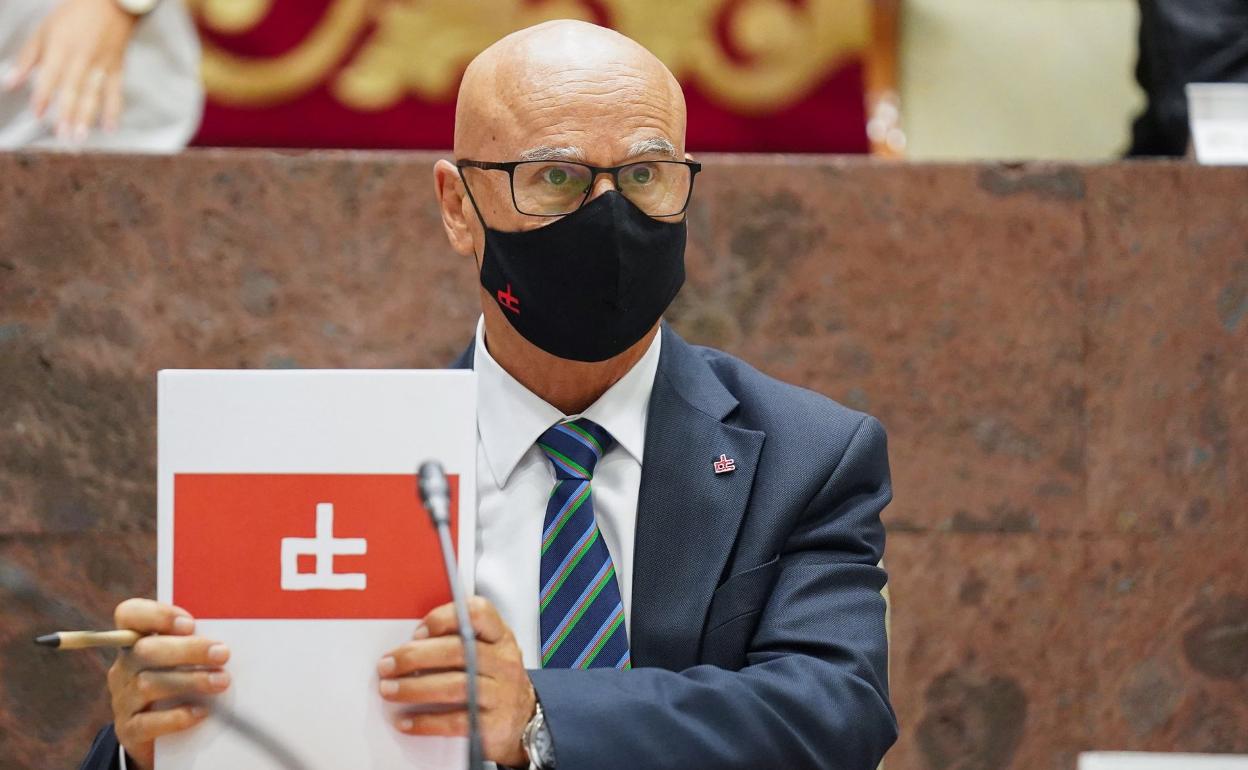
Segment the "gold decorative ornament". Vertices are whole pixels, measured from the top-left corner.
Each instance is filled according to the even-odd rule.
[[[205,41],[203,75],[211,99],[222,104],[259,108],[289,101],[328,81],[334,97],[350,109],[365,111],[385,110],[409,96],[432,102],[451,101],[463,68],[476,54],[505,34],[547,20],[561,18],[593,19],[590,7],[580,0],[550,0],[534,3],[517,0],[371,0],[333,0],[312,33],[291,51],[273,58],[244,57]],[[869,40],[869,0],[746,0],[731,5],[725,0],[599,0],[614,28],[652,50],[682,80],[735,111],[750,114],[766,113],[800,100],[846,58],[864,50]],[[274,0],[187,0],[205,27],[235,35],[255,27],[273,10]],[[721,21],[733,51],[726,50],[715,31]]]
[[[273,0],[188,0],[188,4],[197,11],[204,25],[223,34],[238,34],[254,28],[270,11]]]
[[[427,101],[451,101],[463,70],[471,59],[495,41],[513,31],[546,21],[565,18],[591,20],[589,10],[574,0],[562,0],[533,4],[511,0],[426,0],[422,2],[395,2],[384,5],[374,18],[375,27],[357,56],[340,73],[333,86],[334,95],[345,105],[362,110],[377,110],[389,108],[410,94]]]

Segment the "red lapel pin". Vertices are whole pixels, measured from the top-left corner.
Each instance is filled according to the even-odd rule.
[[[729,473],[736,470],[735,460],[729,457],[725,454],[721,454],[718,460],[714,461],[713,466],[715,474]]]

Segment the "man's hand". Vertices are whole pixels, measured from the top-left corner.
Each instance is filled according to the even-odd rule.
[[[83,143],[98,119],[106,131],[115,131],[119,123],[122,106],[122,72],[125,52],[137,19],[119,7],[114,0],[63,0],[40,25],[22,49],[1,86],[8,92],[25,83],[37,67],[30,107],[41,119],[52,104],[56,104],[56,136],[63,142]]]
[[[387,654],[379,663],[380,693],[387,701],[424,706],[446,706],[450,709],[434,713],[404,713],[396,725],[401,732],[412,735],[463,736],[467,734],[467,677],[464,671],[464,648],[459,636],[454,604],[445,604],[431,611],[410,641]],[[520,741],[525,726],[535,711],[536,697],[514,636],[491,603],[477,596],[469,599],[469,613],[477,637],[478,690],[484,758],[503,765],[525,765],[528,760]]]
[[[130,649],[121,651],[108,673],[115,731],[121,745],[140,768],[152,768],[155,737],[186,729],[199,723],[208,713],[203,706],[192,702],[154,711],[153,703],[164,700],[198,700],[224,691],[230,684],[229,674],[220,668],[230,657],[226,645],[193,635],[195,621],[184,609],[137,597],[125,601],[115,609],[115,626],[153,635],[143,637]]]

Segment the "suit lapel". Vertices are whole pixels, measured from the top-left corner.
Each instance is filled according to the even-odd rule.
[[[665,325],[661,358],[650,403],[637,516],[632,595],[630,645],[635,665],[680,669],[696,664],[702,631],[713,592],[720,579],[737,536],[750,494],[765,434],[724,424],[723,420],[738,404],[698,353]],[[723,454],[735,461],[735,470],[717,474],[713,464]]]
[[[697,352],[664,324],[661,357],[650,401],[636,523],[632,589],[630,648],[635,666],[658,666],[677,670],[697,664],[700,640],[712,596],[733,548],[750,495],[765,433],[729,426],[723,421],[739,404]],[[451,368],[472,369],[476,343],[470,344]],[[735,461],[735,471],[715,474],[714,463],[722,454]]]

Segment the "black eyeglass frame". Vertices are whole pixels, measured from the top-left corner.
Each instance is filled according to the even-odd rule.
[[[685,165],[690,169],[690,187],[684,203],[681,209],[670,214],[650,215],[659,218],[679,216],[685,213],[691,200],[696,176],[702,169],[702,164],[694,161],[660,160],[639,160],[612,167],[599,167],[577,161],[553,160],[555,159],[502,162],[494,162],[464,159],[455,161],[456,169],[475,168],[486,170],[499,170],[508,172],[510,193],[515,210],[525,216],[554,217],[566,216],[578,210],[585,204],[593,190],[593,184],[600,174],[609,174],[617,190],[622,190],[619,179],[619,172],[632,166],[649,163],[665,163]],[[590,169],[591,173],[590,181],[580,203],[570,211],[559,214],[534,214],[523,211],[516,200],[514,182],[514,171],[521,164],[541,163],[548,162],[579,166]],[[467,191],[475,206],[475,199],[465,177],[461,174]]]

